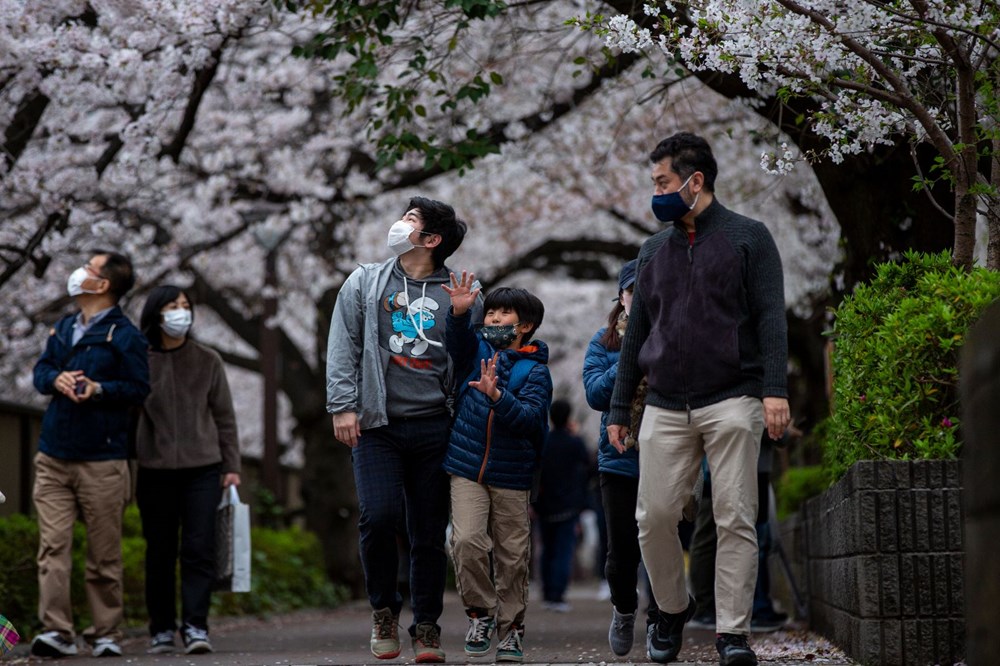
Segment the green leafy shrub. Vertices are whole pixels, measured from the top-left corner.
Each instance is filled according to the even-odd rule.
[[[855,461],[877,459],[954,458],[959,448],[959,411],[957,389],[957,359],[967,331],[987,306],[1000,296],[1000,273],[978,268],[968,272],[952,266],[948,253],[928,255],[908,251],[903,262],[880,264],[872,284],[859,286],[836,310],[834,355],[834,406],[824,458],[834,478],[840,478]]]
[[[792,467],[786,470],[776,484],[775,493],[777,503],[776,512],[779,520],[783,520],[797,511],[805,501],[822,493],[831,485],[832,478],[828,469],[820,464],[814,466]]]
[[[252,593],[217,593],[213,594],[213,611],[215,615],[278,612],[301,608],[334,606],[347,598],[346,592],[334,586],[325,576],[319,543],[313,534],[297,528],[278,530],[254,528],[252,532],[253,556]],[[38,529],[35,519],[22,515],[15,515],[0,520],[0,611],[14,623],[22,635],[29,636],[39,629],[37,618],[38,590],[36,557],[38,546]],[[144,599],[145,573],[145,541],[142,537],[138,508],[134,504],[128,506],[124,516],[122,545],[124,569],[123,586],[126,624],[142,626],[148,622]],[[86,546],[85,529],[81,523],[74,525],[73,566],[71,577],[71,595],[75,624],[80,630],[90,624],[90,615],[85,593],[84,576]]]

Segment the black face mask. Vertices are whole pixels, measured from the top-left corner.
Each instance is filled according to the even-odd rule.
[[[518,333],[516,328],[517,324],[507,324],[509,325],[488,326],[484,326],[480,329],[483,339],[496,349],[506,349],[517,337]]]

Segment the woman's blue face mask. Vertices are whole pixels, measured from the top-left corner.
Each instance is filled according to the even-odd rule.
[[[687,185],[693,175],[687,178],[677,191],[671,193],[652,196],[651,207],[655,217],[662,222],[672,222],[680,219],[690,211],[697,202],[697,194],[695,198],[695,202],[689,205],[684,201],[680,193]]]

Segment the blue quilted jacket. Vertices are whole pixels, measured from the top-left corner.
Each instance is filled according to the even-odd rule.
[[[473,329],[468,314],[456,318],[449,310],[447,318],[447,347],[462,383],[458,388],[456,415],[443,468],[449,473],[493,487],[521,490],[531,490],[535,470],[538,464],[552,396],[552,381],[547,367],[548,349],[544,342],[534,340],[517,350],[511,349],[496,351]],[[469,378],[478,379],[481,361],[490,358],[497,353],[497,375],[501,396],[495,403],[483,393],[467,385]],[[506,389],[515,362],[523,358],[536,361],[522,386],[513,391]]]
[[[616,377],[620,352],[607,349],[601,341],[606,329],[602,327],[591,339],[585,356],[583,368],[583,380],[587,402],[591,408],[601,412],[600,435],[598,453],[598,468],[600,472],[613,473],[638,478],[639,473],[638,452],[635,448],[626,449],[624,453],[618,453],[610,443],[606,429]]]

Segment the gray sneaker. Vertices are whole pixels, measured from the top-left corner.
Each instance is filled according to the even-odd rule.
[[[627,654],[631,651],[634,640],[634,635],[635,613],[625,614],[620,613],[613,606],[613,614],[608,635],[609,644],[613,653],[619,656],[623,656]]]
[[[147,654],[161,654],[170,653],[175,650],[174,632],[167,630],[159,632],[151,637],[150,646],[147,650]]]
[[[103,637],[95,640],[92,646],[92,655],[95,657],[118,657],[122,656],[122,649],[113,638]]]
[[[398,617],[393,615],[389,607],[373,611],[372,618],[373,625],[370,642],[370,650],[377,659],[392,659],[398,657],[400,653],[400,644],[398,634]]]
[[[209,640],[207,630],[189,625],[185,625],[182,630],[182,636],[186,654],[204,654],[214,652]]]
[[[30,652],[32,655],[58,658],[66,656],[75,656],[78,652],[77,647],[74,641],[64,638],[58,631],[49,631],[38,635],[33,640],[30,647]]]

